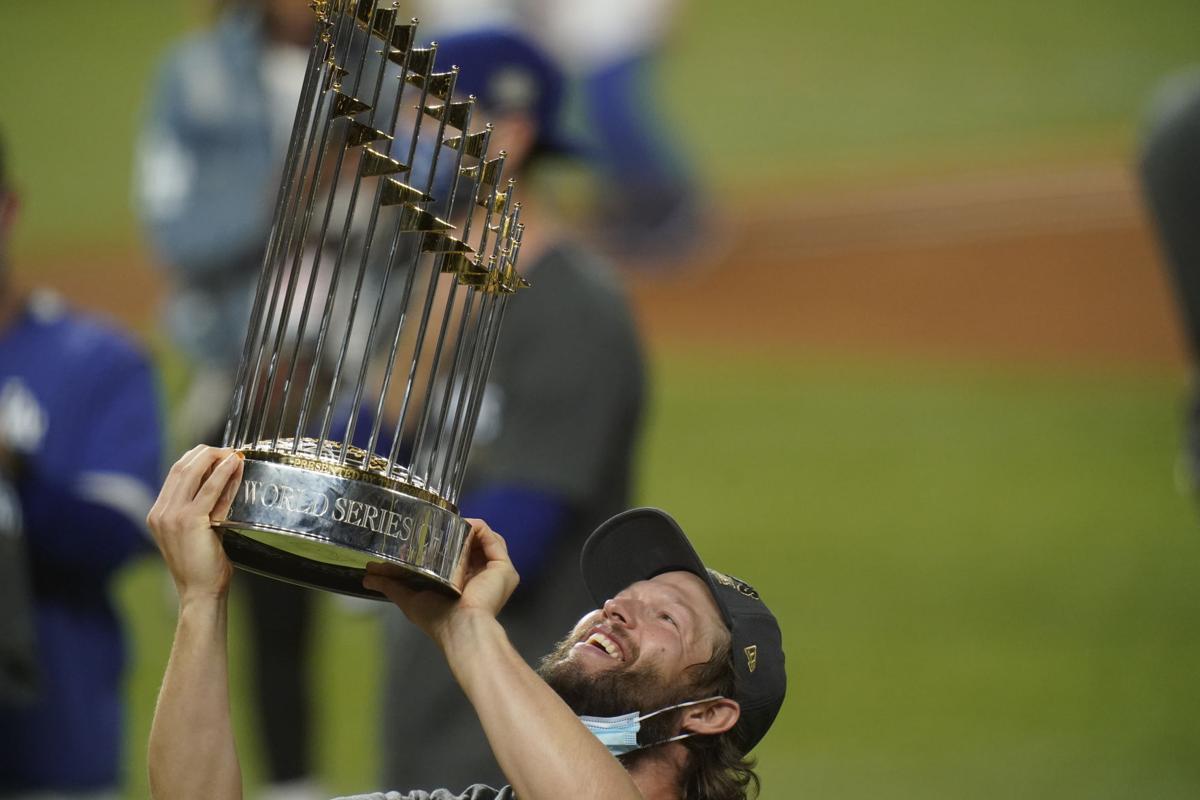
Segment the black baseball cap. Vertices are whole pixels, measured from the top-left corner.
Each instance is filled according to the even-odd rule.
[[[450,35],[438,39],[437,62],[441,65],[457,65],[460,69],[455,85],[455,93],[461,96],[474,95],[481,106],[495,113],[517,112],[530,115],[537,126],[537,146],[541,151],[562,155],[584,155],[584,147],[565,132],[561,115],[565,92],[565,78],[550,56],[524,35],[506,28],[489,28]]]
[[[580,561],[586,587],[599,605],[634,583],[670,571],[688,571],[705,581],[730,632],[735,675],[734,698],[742,709],[735,730],[746,753],[762,739],[780,710],[786,691],[785,661],[779,625],[755,589],[742,580],[706,567],[676,521],[669,514],[657,508],[637,508],[618,514],[600,525],[585,542]]]

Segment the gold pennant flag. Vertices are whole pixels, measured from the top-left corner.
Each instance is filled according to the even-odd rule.
[[[401,230],[415,232],[435,232],[453,230],[454,226],[449,223],[409,202],[402,205],[399,225]],[[390,178],[388,183],[395,183],[409,190],[417,191]],[[426,195],[422,195],[426,200],[431,199]]]
[[[410,72],[414,72],[421,75],[425,75],[429,73],[433,66],[435,55],[435,48],[416,48],[409,51],[408,66]]]
[[[370,109],[370,105],[358,99],[345,94],[339,91],[335,91],[332,112],[333,118],[342,117],[349,117]]]
[[[480,159],[486,152],[490,133],[490,129],[471,134],[448,137],[442,143],[452,150],[462,150],[464,154]]]
[[[426,202],[432,199],[429,195],[411,186],[393,178],[388,178],[384,183],[381,194],[380,206],[389,206],[417,202]],[[439,230],[442,228],[405,228],[402,221],[402,230]],[[417,211],[434,219],[437,219],[420,209],[412,207]],[[410,208],[406,204],[405,212]],[[405,220],[404,213],[400,219]]]
[[[453,89],[457,73],[456,71],[447,71],[424,76],[415,74],[409,74],[407,80],[409,84],[421,88],[426,88],[429,94],[443,100],[448,100]]]
[[[360,171],[363,176],[372,176],[389,175],[408,171],[408,166],[368,146],[363,152]]]
[[[330,63],[324,79],[323,89],[328,90],[335,86],[340,86],[341,80],[349,71],[334,63]]]
[[[434,118],[440,120],[444,120],[446,124],[461,131],[465,129],[468,123],[468,117],[474,101],[470,99],[463,101],[451,102],[436,106],[425,106],[424,112]]]
[[[502,212],[507,196],[507,192],[496,192],[494,195],[489,192],[485,195],[477,197],[477,204],[485,209],[490,208],[493,214],[498,214]],[[496,231],[499,227],[495,225],[489,225],[489,230]]]
[[[351,124],[347,134],[347,146],[358,146],[372,142],[379,141],[391,141],[393,137],[387,133],[355,121],[351,119]]]
[[[443,233],[428,233],[423,237],[422,248],[423,252],[438,253],[470,254],[474,252],[473,248],[461,240]]]

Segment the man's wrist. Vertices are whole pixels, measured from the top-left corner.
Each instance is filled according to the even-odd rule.
[[[228,591],[227,587],[221,588],[204,588],[190,587],[179,589],[179,605],[181,612],[186,609],[195,609],[199,611],[207,609],[223,610],[227,606]]]
[[[475,652],[480,641],[489,636],[505,636],[503,628],[494,616],[481,609],[460,609],[449,615],[435,633],[435,640],[449,662],[453,663],[456,654],[462,652]]]

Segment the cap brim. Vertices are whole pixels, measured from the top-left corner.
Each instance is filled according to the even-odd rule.
[[[601,605],[631,584],[671,571],[688,571],[705,581],[726,625],[732,628],[732,618],[708,571],[682,530],[670,515],[658,508],[637,508],[618,514],[600,525],[584,544],[581,556],[581,568],[585,584],[597,604]]]

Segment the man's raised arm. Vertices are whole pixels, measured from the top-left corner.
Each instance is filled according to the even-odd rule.
[[[177,587],[180,606],[175,638],[157,704],[149,741],[149,777],[152,796],[158,800],[238,800],[242,797],[241,776],[230,717],[227,652],[227,596],[232,569],[210,520],[223,518],[234,498],[241,476],[243,459],[231,449],[200,446],[188,452],[172,467],[147,520]]]
[[[628,773],[595,736],[588,732],[568,706],[528,665],[513,648],[496,617],[519,581],[502,538],[480,520],[472,520],[471,560],[462,596],[456,600],[432,591],[414,591],[381,574],[368,574],[363,585],[385,594],[440,646],[454,675],[477,712],[498,763],[521,800],[556,799],[566,797],[640,800],[642,796]]]

